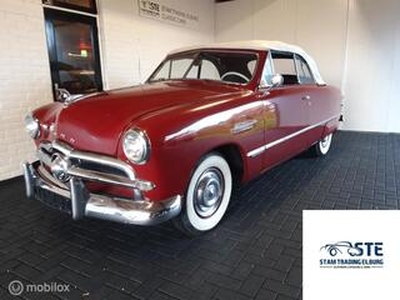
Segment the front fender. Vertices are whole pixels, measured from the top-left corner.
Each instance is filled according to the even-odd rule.
[[[214,103],[202,109],[187,108],[150,118],[139,120],[133,125],[145,130],[150,139],[151,152],[149,161],[144,165],[132,165],[136,172],[138,177],[154,182],[157,188],[145,195],[153,200],[160,200],[173,195],[184,195],[191,175],[200,159],[208,153],[224,145],[235,145],[239,150],[242,156],[245,178],[260,171],[261,163],[253,159],[251,166],[247,161],[246,153],[263,142],[264,136],[263,132],[264,126],[263,113],[264,109],[262,103],[258,101],[252,101],[251,96],[236,102],[234,107],[230,102]],[[127,161],[122,149],[121,142],[117,154],[123,160]],[[238,124],[245,124],[246,120],[251,125],[238,131]]]

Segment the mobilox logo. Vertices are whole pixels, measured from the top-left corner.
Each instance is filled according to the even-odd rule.
[[[320,248],[321,256],[319,262],[321,268],[383,268],[384,264],[384,244],[381,242],[359,242],[342,241],[334,243],[329,243],[324,245]]]

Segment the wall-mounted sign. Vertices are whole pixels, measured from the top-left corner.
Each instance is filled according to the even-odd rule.
[[[139,15],[144,17],[153,19],[181,26],[190,27],[188,28],[198,29],[199,25],[199,18],[198,14],[189,11],[186,7],[187,5],[182,6],[187,3],[183,1],[176,1],[176,5],[170,5],[171,1],[161,0],[139,0]]]

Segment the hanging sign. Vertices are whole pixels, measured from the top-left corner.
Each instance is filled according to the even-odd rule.
[[[176,2],[180,4],[170,5],[171,1],[159,0],[139,0],[139,14],[140,16],[157,20],[171,24],[187,27],[194,29],[198,29],[199,25],[199,18],[198,14],[191,12],[186,8],[181,6],[184,2],[182,1]]]

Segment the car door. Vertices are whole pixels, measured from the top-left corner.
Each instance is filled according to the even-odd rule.
[[[279,52],[270,51],[265,65],[263,77],[267,81],[275,74],[281,74],[284,79],[283,84],[279,87],[268,89],[261,89],[258,91],[264,95],[265,115],[265,145],[263,155],[263,162],[264,170],[268,169],[302,151],[306,146],[302,134],[308,125],[308,103],[302,99],[304,95],[304,91],[297,78],[296,67],[293,53]]]
[[[296,68],[300,89],[300,96],[306,105],[308,122],[307,130],[303,133],[303,139],[307,146],[310,146],[321,139],[326,121],[329,117],[333,117],[329,113],[328,105],[330,101],[327,97],[329,95],[326,85],[317,85],[310,68],[304,58],[297,54],[295,56]]]

